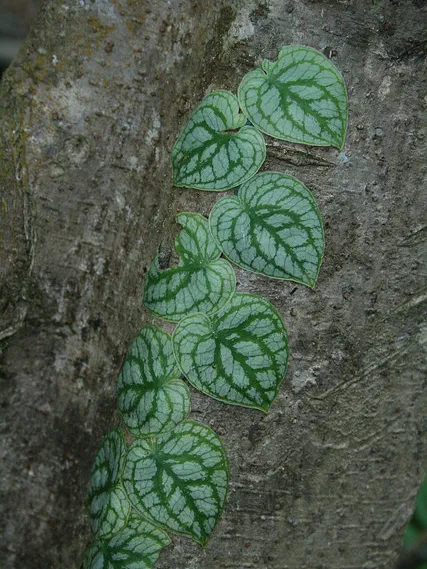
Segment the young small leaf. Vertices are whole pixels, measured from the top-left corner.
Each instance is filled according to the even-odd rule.
[[[320,213],[311,192],[300,182],[291,176],[276,172],[263,172],[241,186],[237,196],[224,197],[215,204],[210,215],[210,230],[225,254],[231,261],[248,270],[276,278],[296,281],[313,287],[316,282],[322,259],[324,247],[324,235]]]
[[[119,531],[126,525],[130,510],[130,504],[121,484],[121,478],[126,452],[126,447],[123,434],[120,430],[114,430],[107,434],[102,443],[95,460],[88,492],[89,510],[94,534],[98,537],[107,537]]]
[[[207,96],[193,114],[176,143],[172,151],[173,179],[176,186],[218,191],[233,188],[253,176],[264,162],[266,153],[264,139],[256,129],[250,126],[243,126],[247,120],[239,110],[238,100],[231,92],[218,90]]]
[[[171,338],[167,333],[154,326],[150,326],[143,329],[133,343],[127,356],[118,381],[118,403],[125,424],[135,436],[147,436],[171,429],[186,418],[190,410],[190,396],[188,388],[184,382],[179,379],[180,373],[173,354]]]
[[[154,439],[137,439],[130,447],[124,471],[124,485],[133,506],[145,517],[165,529],[190,536],[200,543],[205,544],[213,530],[222,511],[226,495],[228,476],[228,467],[225,451],[219,438],[211,429],[199,423],[186,421],[170,432],[160,435]]]
[[[118,533],[108,539],[95,541],[88,549],[84,561],[83,569],[152,569],[162,549],[169,544],[171,540],[166,533],[149,522],[134,514],[131,514],[127,526]]]
[[[242,110],[252,123],[263,132],[273,137],[307,145],[343,147],[348,119],[348,104],[344,80],[334,65],[321,53],[309,47],[299,46],[285,46],[280,51],[276,62],[264,61],[261,69],[254,70],[245,75],[238,89],[238,97]]]
[[[210,318],[201,313],[188,316],[180,322],[173,335],[174,352],[180,368],[191,384],[204,393],[227,403],[253,407],[267,412],[278,392],[279,386],[285,375],[288,355],[287,333],[279,313],[266,299],[249,294],[236,293],[228,304],[218,313]]]
[[[154,314],[170,321],[178,321],[183,317],[191,313],[200,312],[211,314],[219,310],[229,299],[235,291],[236,282],[233,267],[224,259],[220,259],[221,252],[210,233],[207,220],[202,215],[191,213],[179,213],[176,220],[184,227],[176,241],[176,249],[180,257],[179,265],[165,270],[160,270],[157,257],[152,263],[147,279],[143,301],[145,306]]]

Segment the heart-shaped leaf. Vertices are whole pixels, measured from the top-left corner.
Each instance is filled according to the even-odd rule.
[[[151,439],[137,439],[130,447],[124,471],[124,485],[133,506],[145,517],[165,529],[190,536],[200,543],[205,544],[214,528],[221,513],[225,501],[228,477],[228,466],[224,449],[218,436],[206,426],[192,421],[186,421],[170,432]]]
[[[126,453],[126,447],[123,434],[120,430],[114,430],[107,434],[103,441],[95,459],[88,493],[89,511],[92,523],[92,529],[97,537],[107,537],[119,531],[126,525],[130,510],[130,504],[121,484],[121,479]]]
[[[221,251],[210,233],[207,220],[202,215],[191,213],[179,213],[176,220],[184,227],[176,240],[176,250],[180,256],[179,266],[163,270],[159,266],[158,257],[153,261],[147,279],[144,295],[144,305],[154,314],[171,321],[178,321],[183,317],[194,312],[203,312],[209,314],[216,312],[227,302],[234,292],[236,284],[234,271],[231,265],[224,259],[220,259]]]
[[[219,90],[207,96],[193,114],[176,143],[172,151],[173,179],[176,186],[218,191],[233,188],[253,176],[264,162],[266,153],[264,139],[256,129],[250,126],[243,126],[247,119],[239,110],[238,100],[232,93]]]
[[[173,335],[174,352],[180,368],[191,384],[204,393],[222,401],[268,411],[278,392],[279,386],[285,375],[288,355],[287,333],[279,313],[266,299],[249,294],[237,293],[221,311],[210,318],[201,313],[188,316],[180,322]]]
[[[163,548],[169,544],[171,540],[166,533],[149,522],[134,514],[130,515],[127,526],[109,539],[95,541],[89,548],[85,556],[83,569],[152,569]]]
[[[188,388],[184,382],[179,379],[180,373],[173,354],[171,338],[167,333],[154,326],[150,326],[143,329],[133,343],[127,356],[118,381],[118,397],[119,407],[125,424],[135,436],[145,436],[159,433],[173,428],[187,417],[190,410],[190,396]]]
[[[213,235],[227,257],[236,264],[248,270],[276,278],[296,281],[312,287],[316,281],[321,264],[324,247],[324,234],[319,210],[311,193],[301,182],[290,176],[276,172],[263,172],[250,180],[239,189],[238,195],[223,198],[216,203],[210,214],[210,228]]]
[[[311,48],[302,46],[286,46],[281,49],[276,62],[264,61],[261,69],[254,70],[245,75],[238,89],[238,97],[242,110],[252,123],[263,132],[276,138],[310,145],[343,147],[348,119],[348,104],[344,80],[334,65],[319,52]]]

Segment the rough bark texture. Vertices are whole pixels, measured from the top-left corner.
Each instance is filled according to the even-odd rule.
[[[169,158],[174,139],[203,95],[215,87],[235,90],[242,76],[262,57],[274,58],[280,45],[295,43],[338,50],[335,62],[346,77],[351,111],[345,151],[299,147],[270,140],[266,169],[278,169],[299,177],[314,193],[324,217],[327,247],[316,290],[238,272],[239,289],[268,296],[282,313],[289,331],[292,360],[279,396],[269,414],[227,406],[192,391],[193,417],[210,425],[222,436],[230,458],[231,484],[225,512],[205,551],[186,538],[175,537],[156,565],[160,569],[321,569],[389,569],[397,558],[404,526],[411,514],[426,455],[425,327],[423,337],[423,230],[422,149],[426,139],[421,117],[426,108],[423,69],[426,47],[422,26],[427,11],[423,1],[320,0],[220,1],[165,0],[54,0],[46,2],[30,37],[0,87],[1,248],[0,253],[2,436],[2,549],[0,563],[4,569],[78,569],[90,535],[85,501],[90,469],[102,435],[119,423],[115,392],[121,362],[134,335],[152,317],[141,308],[144,275],[159,245],[167,249],[177,229],[172,218],[179,209],[207,214],[218,194],[172,188]]]

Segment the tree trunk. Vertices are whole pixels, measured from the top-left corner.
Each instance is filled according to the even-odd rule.
[[[261,58],[275,58],[280,46],[293,43],[337,50],[334,60],[346,79],[351,115],[344,153],[269,141],[265,169],[285,171],[299,178],[312,190],[322,212],[326,235],[326,252],[316,290],[237,271],[239,289],[268,297],[282,313],[288,329],[292,358],[286,379],[269,414],[231,407],[192,391],[192,417],[212,426],[222,436],[230,461],[230,488],[225,511],[206,549],[178,536],[157,562],[158,569],[321,569],[389,569],[397,560],[404,526],[411,514],[426,455],[426,380],[422,309],[425,298],[421,265],[423,242],[422,150],[425,134],[421,119],[426,106],[422,77],[426,47],[422,24],[427,8],[419,0],[271,0],[266,2],[197,0],[53,0],[46,2],[28,39],[0,87],[1,185],[2,192],[0,270],[2,422],[2,566],[6,569],[78,569],[91,536],[85,504],[90,469],[103,434],[120,423],[116,401],[116,379],[130,343],[141,327],[153,319],[141,306],[145,273],[159,246],[167,247],[178,230],[173,218],[178,210],[207,213],[219,195],[171,187],[170,153],[174,140],[199,101],[213,88],[236,90],[241,78]]]

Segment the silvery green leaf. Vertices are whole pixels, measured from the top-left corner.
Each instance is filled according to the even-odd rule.
[[[203,216],[193,213],[179,213],[176,221],[184,227],[176,240],[176,249],[180,257],[179,266],[161,270],[159,266],[158,257],[153,261],[148,274],[144,295],[144,305],[154,314],[171,321],[178,321],[183,317],[191,313],[200,311],[209,314],[219,310],[229,299],[235,291],[236,282],[233,267],[224,259],[220,259],[221,251],[210,233],[207,220]]]
[[[124,423],[135,436],[147,436],[171,429],[186,418],[190,410],[190,396],[188,388],[184,382],[179,379],[180,372],[175,360],[172,347],[171,336],[155,326],[150,326],[143,329],[133,343],[124,363],[118,382],[118,402]]]
[[[311,192],[300,182],[291,176],[276,172],[263,172],[241,186],[237,195],[224,197],[215,204],[210,215],[210,230],[228,259],[247,270],[276,278],[296,281],[313,287],[316,282],[322,259],[324,247],[324,235],[320,213]]]
[[[287,333],[281,318],[276,309],[265,298],[243,293],[236,293],[228,304],[218,313],[211,317],[199,313],[186,317],[180,322],[173,335],[174,352],[180,368],[191,384],[204,393],[227,403],[236,404],[268,411],[278,392],[279,386],[285,376],[288,357]]]
[[[121,478],[126,452],[126,447],[123,434],[120,430],[114,430],[107,434],[102,443],[95,460],[88,492],[89,512],[91,518],[93,531],[97,537],[107,537],[119,531],[126,525],[130,510],[130,504],[121,484]]]
[[[162,549],[170,543],[170,539],[166,533],[138,515],[131,514],[127,525],[119,532],[108,539],[101,539],[96,541],[88,548],[84,562],[83,569],[152,569]]]
[[[240,111],[237,98],[230,92],[219,90],[207,96],[193,114],[177,141],[172,151],[173,178],[174,185],[205,190],[225,190],[237,186],[254,175],[264,162],[266,153],[264,139],[256,129],[250,126],[243,126],[247,120]]]
[[[343,148],[348,119],[348,103],[344,81],[339,71],[323,54],[309,47],[299,46],[285,46],[280,51],[276,62],[265,60],[261,69],[254,70],[245,75],[238,89],[238,97],[242,110],[252,123],[263,132],[273,137],[299,143],[311,145]]]
[[[187,421],[177,426],[174,430],[151,439],[137,439],[130,447],[124,471],[124,486],[135,509],[145,517],[166,530],[190,536],[199,543],[205,544],[213,530],[222,511],[225,501],[228,477],[228,467],[225,451],[219,438],[211,429],[199,423]]]

